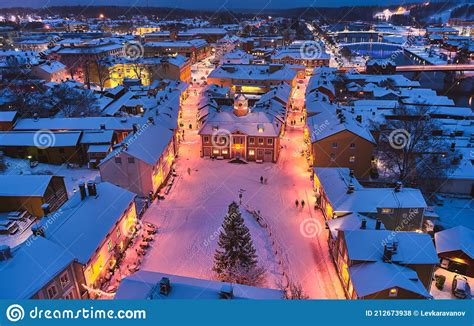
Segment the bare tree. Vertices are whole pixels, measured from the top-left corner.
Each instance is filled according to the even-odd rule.
[[[403,106],[394,110],[394,116],[383,123],[374,126],[375,133],[379,135],[377,150],[377,155],[383,169],[391,176],[404,183],[417,185],[426,191],[436,190],[437,186],[445,180],[450,170],[454,168],[458,155],[453,145],[449,143],[443,135],[441,126],[431,116],[432,110],[429,106],[416,105],[412,106]]]

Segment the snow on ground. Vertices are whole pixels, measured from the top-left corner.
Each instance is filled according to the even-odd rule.
[[[270,163],[260,164],[234,164],[223,161],[201,158],[198,131],[186,128],[185,141],[181,144],[176,166],[178,176],[169,195],[163,201],[153,204],[144,216],[144,220],[155,224],[160,228],[152,247],[144,261],[141,269],[201,278],[213,278],[212,268],[214,254],[221,225],[228,206],[233,201],[238,201],[240,191],[243,195],[242,204],[261,211],[262,216],[269,225],[272,236],[252,221],[248,214],[243,214],[253,237],[260,261],[266,268],[269,275],[266,286],[279,288],[280,271],[277,262],[282,258],[285,272],[293,282],[301,283],[306,294],[312,298],[344,298],[343,290],[330,257],[327,242],[327,232],[324,228],[324,221],[320,211],[313,208],[315,202],[306,160],[301,153],[304,147],[302,128],[289,129],[281,143],[283,147],[277,164]],[[195,115],[196,96],[190,95],[183,108],[184,119]],[[270,249],[269,243],[275,241],[280,249],[276,256]],[[304,200],[307,204],[304,209],[295,207],[295,199]],[[260,175],[268,179],[267,185],[259,183]]]
[[[458,299],[451,293],[452,283],[454,277],[458,273],[451,272],[442,268],[436,268],[434,275],[442,275],[446,276],[446,280],[443,289],[439,290],[435,285],[435,281],[432,282],[431,292],[430,294],[436,299]],[[474,278],[466,277],[471,287],[471,292],[474,285]]]
[[[74,189],[78,190],[78,184],[81,182],[86,182],[90,180],[94,180],[99,175],[99,171],[97,170],[85,168],[68,168],[66,164],[59,165],[55,165],[40,163],[36,167],[30,168],[28,160],[5,157],[5,162],[8,168],[2,173],[8,175],[16,175],[23,174],[28,175],[32,174],[45,175],[45,174],[52,175],[64,176],[64,180],[69,197],[74,193]]]

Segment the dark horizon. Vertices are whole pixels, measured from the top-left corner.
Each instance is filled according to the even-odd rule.
[[[246,0],[241,0],[237,2],[214,0],[203,0],[198,2],[189,0],[136,0],[132,1],[128,0],[98,0],[94,1],[74,0],[23,0],[20,5],[17,0],[5,0],[0,3],[0,8],[37,8],[61,6],[71,6],[98,7],[103,6],[138,7],[172,8],[190,10],[217,10],[221,9],[242,10],[247,10],[260,9],[261,11],[268,10],[279,10],[305,8],[319,8],[330,7],[328,8],[363,6],[387,6],[406,5],[426,2],[423,0],[403,1],[397,0],[391,0],[387,1],[381,0],[362,0],[358,1],[350,0],[294,0],[290,2],[285,0],[266,0],[262,1]],[[450,1],[437,1],[430,2],[448,2]]]

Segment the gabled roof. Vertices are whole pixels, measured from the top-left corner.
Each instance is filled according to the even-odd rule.
[[[339,230],[342,231],[357,230],[361,229],[362,220],[366,220],[366,229],[375,229],[376,225],[376,220],[370,217],[366,216],[356,213],[352,213],[341,217],[334,218],[327,221],[328,226],[333,238],[337,238],[337,233]],[[381,229],[385,229],[385,227],[381,221]]]
[[[52,175],[0,175],[0,196],[9,197],[40,197],[44,196],[47,189],[53,177]],[[58,176],[57,176],[57,178],[63,178]]]
[[[273,289],[261,288],[238,284],[232,284],[224,282],[187,277],[156,272],[148,271],[139,271],[132,275],[123,279],[115,295],[115,299],[145,299],[162,300],[166,299],[170,300],[177,299],[197,299],[202,300],[211,299],[215,300],[220,298],[220,292],[223,287],[228,288],[233,290],[233,299],[256,299],[275,300],[282,299],[283,295],[282,291]],[[170,280],[171,290],[167,296],[160,294],[159,283],[164,276]]]
[[[89,260],[115,224],[122,216],[127,209],[133,202],[136,195],[128,190],[119,187],[107,182],[103,182],[96,185],[97,192],[97,196],[92,197],[87,195],[82,201],[79,192],[75,193],[61,208],[61,213],[54,223],[49,223],[45,229],[46,238],[54,242],[62,248],[67,248],[67,251],[82,264],[86,264]],[[48,218],[43,218],[40,223],[48,223]]]
[[[349,268],[350,279],[359,298],[375,294],[381,291],[394,288],[400,288],[417,294],[426,298],[430,298],[430,295],[419,279],[417,273],[413,269],[395,264],[380,262],[376,262],[372,263],[363,263],[354,265]]]
[[[373,262],[382,261],[384,253],[384,244],[390,242],[397,242],[397,250],[391,257],[392,262],[404,265],[431,264],[438,264],[439,260],[430,235],[416,232],[398,232],[394,235],[392,230],[364,230],[351,230],[343,231],[348,253],[349,260],[358,261]]]
[[[435,233],[435,239],[436,249],[439,254],[445,253],[453,251],[462,251],[472,259],[474,259],[474,230],[473,230],[461,225],[448,229]]]
[[[0,299],[29,299],[56,276],[66,268],[74,260],[74,256],[69,251],[49,240],[42,237],[33,237],[12,250],[12,258],[0,262],[0,276],[1,284]]]

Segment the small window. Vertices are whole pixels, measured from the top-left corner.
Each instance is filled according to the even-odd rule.
[[[338,147],[338,143],[337,142],[333,142],[332,144],[332,148],[337,148]]]
[[[330,156],[331,161],[335,161],[336,160],[336,156],[335,153],[331,153]]]
[[[222,149],[222,153],[223,155],[227,155],[228,154],[228,150],[226,149]]]
[[[55,298],[58,293],[57,289],[55,285],[51,285],[47,290],[48,298],[51,299]]]
[[[113,250],[113,244],[112,240],[109,240],[107,245],[108,249],[109,252]]]
[[[128,163],[130,164],[134,164],[135,162],[135,158],[131,157],[128,158]]]
[[[69,284],[70,280],[69,281],[69,276],[67,272],[67,271],[63,273],[60,277],[60,282],[63,288]]]
[[[262,138],[258,138],[258,141],[259,145],[263,145],[264,143],[264,139]]]
[[[207,143],[209,142],[209,136],[204,136],[204,142]]]
[[[120,228],[118,228],[116,232],[116,237],[119,238],[120,238],[121,234]]]
[[[255,142],[255,138],[253,137],[249,137],[249,144],[253,145]]]
[[[75,299],[74,297],[74,293],[73,295],[74,291],[72,290],[63,295],[63,299],[67,300],[71,300]]]
[[[382,214],[391,214],[393,213],[393,209],[391,208],[382,208],[381,210]]]
[[[350,145],[350,149],[355,149],[356,148],[356,144],[355,143],[351,143]]]
[[[355,156],[353,155],[349,157],[349,162],[354,163],[355,161]]]
[[[397,297],[398,293],[398,289],[397,288],[394,288],[390,289],[389,293],[389,297]]]
[[[115,157],[115,163],[120,164],[122,163],[122,161],[121,157]]]
[[[268,138],[267,140],[267,144],[269,145],[273,145],[273,139],[272,138]]]
[[[250,149],[249,152],[249,156],[254,156],[255,155],[255,151],[252,149]]]

